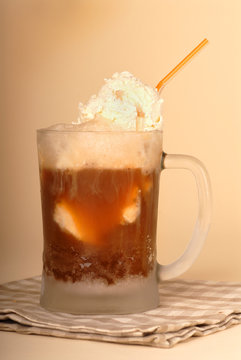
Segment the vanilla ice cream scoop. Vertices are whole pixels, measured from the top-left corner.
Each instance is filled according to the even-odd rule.
[[[109,122],[112,126],[112,131],[116,128],[121,129],[124,131],[138,131],[161,130],[162,128],[161,105],[163,101],[156,89],[144,84],[127,71],[119,73],[115,73],[111,79],[106,79],[104,84],[97,95],[92,96],[86,105],[80,103],[79,105],[80,115],[77,123],[83,123],[97,118]]]

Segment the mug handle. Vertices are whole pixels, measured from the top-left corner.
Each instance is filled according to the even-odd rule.
[[[185,272],[194,262],[198,256],[202,248],[209,229],[211,217],[211,189],[209,176],[203,164],[197,159],[191,156],[170,154],[163,153],[161,170],[168,169],[187,169],[194,175],[196,182],[199,202],[197,219],[193,234],[189,243],[183,254],[178,259],[172,263],[167,265],[163,265],[157,264],[158,281],[168,280],[178,276]]]

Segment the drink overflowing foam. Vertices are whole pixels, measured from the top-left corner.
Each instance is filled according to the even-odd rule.
[[[98,95],[92,96],[86,105],[80,104],[80,115],[77,123],[69,124],[58,124],[38,132],[38,143],[40,166],[58,169],[79,169],[88,167],[117,169],[129,167],[134,168],[140,168],[147,172],[155,168],[160,160],[161,146],[161,133],[162,127],[161,108],[162,100],[157,90],[145,85],[128,72],[115,73],[111,79],[106,80]]]
[[[91,131],[87,132],[75,131],[81,129],[82,125],[73,125],[73,131],[64,132],[65,126],[58,125],[58,131],[54,130],[43,133],[41,130],[38,134],[38,144],[40,167],[50,168],[62,170],[66,169],[79,170],[85,168],[115,169],[132,168],[141,168],[143,172],[148,173],[158,166],[160,161],[162,133],[160,131],[148,132],[95,132]]]

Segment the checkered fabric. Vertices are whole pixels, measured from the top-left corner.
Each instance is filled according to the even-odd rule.
[[[13,282],[0,286],[0,330],[13,331],[20,333],[45,335],[66,338],[105,341],[126,344],[136,344],[167,348],[192,337],[207,335],[227,328],[232,325],[241,323],[241,283],[234,282],[190,281],[179,280],[163,282],[159,287],[160,299],[160,306],[156,309],[142,313],[127,315],[74,315],[62,313],[52,313],[42,308],[39,304],[41,277],[32,278]]]

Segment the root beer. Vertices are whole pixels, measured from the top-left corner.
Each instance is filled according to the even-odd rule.
[[[103,280],[107,285],[114,284],[119,280],[134,275],[146,277],[153,269],[155,262],[155,245],[158,193],[159,171],[154,171],[146,173],[139,168],[111,169],[96,168],[68,169],[52,169],[43,167],[40,171],[44,239],[44,247],[43,262],[46,275],[52,276],[57,280],[76,282],[83,280]]]

